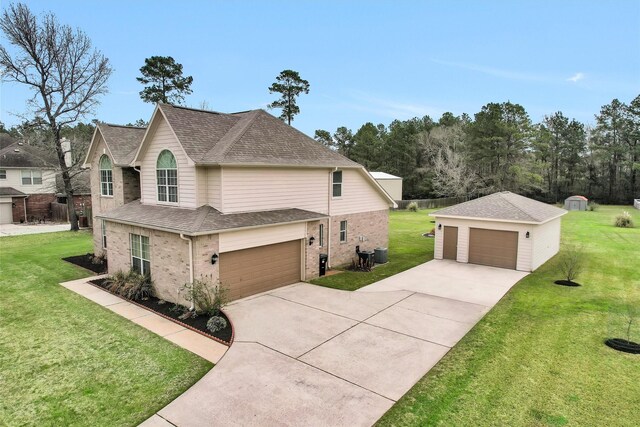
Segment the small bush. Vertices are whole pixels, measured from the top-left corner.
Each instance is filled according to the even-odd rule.
[[[594,202],[589,202],[587,206],[588,211],[596,211],[598,210],[600,206],[598,203]]]
[[[213,316],[207,321],[206,328],[213,333],[220,331],[227,327],[227,322],[223,317],[219,316]]]
[[[632,218],[628,211],[624,211],[623,213],[616,216],[615,221],[615,226],[617,227],[626,228],[630,228],[634,227],[634,223]]]
[[[220,310],[228,303],[228,290],[219,283],[213,285],[203,278],[194,280],[194,282],[186,284],[181,287],[180,292],[184,292],[184,298],[188,301],[193,303],[198,314],[204,313],[213,316],[219,315]]]
[[[128,273],[119,270],[112,275],[106,279],[105,285],[106,289],[113,293],[120,294],[121,289],[125,286],[128,278]]]
[[[584,269],[585,262],[584,252],[581,247],[570,245],[560,254],[560,267],[564,276],[568,282],[572,282],[581,274]]]
[[[131,271],[128,276],[128,279],[124,287],[121,289],[120,294],[126,298],[135,301],[146,300],[152,295],[152,283],[148,275],[141,275],[135,272]]]
[[[407,210],[414,212],[417,212],[418,210],[418,204],[416,202],[412,202],[407,206]]]

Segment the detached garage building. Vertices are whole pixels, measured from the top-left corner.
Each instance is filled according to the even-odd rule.
[[[565,210],[509,192],[499,192],[437,211],[430,215],[436,218],[435,259],[450,259],[460,262],[478,264],[525,271],[533,271],[543,264],[558,252],[560,243],[561,216],[567,213]]]

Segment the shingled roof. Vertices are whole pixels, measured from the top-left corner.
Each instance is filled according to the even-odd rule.
[[[18,142],[14,142],[3,147],[0,151],[0,167],[33,168],[55,169],[59,167],[57,158],[53,149],[49,150]],[[5,137],[5,141],[9,140]]]
[[[166,118],[186,153],[196,164],[211,165],[264,165],[350,167],[362,167],[357,163],[352,161],[332,150],[325,147],[311,138],[263,110],[258,110],[229,114],[194,109],[158,103],[158,107]]]
[[[119,166],[128,166],[133,160],[139,146],[145,134],[146,128],[142,127],[123,126],[105,123],[98,123],[97,126],[103,137],[106,145],[113,157],[114,163]]]
[[[436,217],[446,217],[471,218],[485,220],[492,220],[531,223],[542,223],[565,214],[567,211],[548,204],[537,201],[520,195],[506,191],[496,193],[439,210],[429,215]]]
[[[10,197],[8,196],[17,197],[27,197],[28,195],[12,187],[0,187],[0,197]]]
[[[204,205],[195,210],[163,206],[149,205],[144,205],[137,200],[97,216],[99,218],[127,224],[135,225],[177,233],[183,233],[189,235],[196,235],[209,234],[236,229],[252,227],[259,227],[284,223],[302,222],[327,218],[325,214],[298,209],[284,209],[265,211],[227,214],[223,214],[210,206]]]

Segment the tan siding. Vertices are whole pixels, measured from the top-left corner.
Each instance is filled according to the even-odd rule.
[[[196,195],[197,197],[196,202],[196,206],[201,206],[206,204],[210,204],[209,200],[208,187],[208,181],[207,177],[208,173],[208,169],[204,167],[196,167],[196,187],[197,191]]]
[[[259,228],[225,233],[221,233],[219,237],[219,246],[220,252],[226,252],[287,241],[305,238],[306,234],[306,230],[305,223],[296,223],[277,226]]]
[[[178,192],[179,207],[188,208],[197,208],[196,185],[196,174],[194,166],[189,165],[189,160],[164,119],[160,115],[155,119],[159,121],[156,128],[153,132],[151,141],[148,142],[141,160],[141,201],[145,204],[158,204],[157,199],[156,176],[156,164],[158,156],[162,150],[169,149],[176,158],[178,169],[178,184],[179,188]]]
[[[380,193],[373,186],[374,184],[368,181],[358,170],[343,170],[343,175],[342,196],[338,198],[333,198],[331,202],[331,215],[342,215],[388,209],[390,202],[386,201]]]
[[[469,228],[479,228],[501,230],[515,231],[519,232],[518,241],[517,266],[516,269],[522,271],[532,271],[532,239],[526,239],[526,231],[533,232],[537,225],[510,223],[504,223],[492,221],[468,220],[445,218],[435,218],[438,224],[453,226],[458,226],[458,253],[457,261],[467,263],[469,252]],[[443,230],[436,227],[434,258],[439,259],[443,259]]]
[[[532,270],[536,269],[552,257],[559,251],[561,230],[561,217],[538,226],[531,231],[531,238],[533,242],[534,254],[532,264]]]
[[[298,208],[321,213],[327,213],[328,169],[268,168],[238,168],[224,167],[222,171],[223,188],[222,199],[223,212],[228,213],[246,211],[253,211],[286,208]]]
[[[47,194],[56,193],[56,171],[51,169],[29,168],[9,168],[2,166],[0,169],[5,169],[7,176],[6,180],[0,180],[0,186],[7,187],[11,187],[26,194]],[[30,185],[23,185],[21,171],[24,170],[39,170],[42,174],[42,184]]]
[[[207,171],[207,196],[208,204],[216,209],[222,211],[221,200],[221,169],[218,167],[214,168],[208,168]]]
[[[384,190],[390,195],[393,200],[402,200],[402,179],[379,179],[377,181]]]

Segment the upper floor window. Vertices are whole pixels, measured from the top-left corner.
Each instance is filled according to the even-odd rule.
[[[38,170],[21,170],[22,185],[42,185],[42,172]]]
[[[167,150],[163,150],[158,157],[156,169],[157,175],[157,187],[158,201],[165,202],[178,203],[177,165],[176,159],[173,154]]]
[[[7,178],[7,175],[6,170],[4,170],[0,169],[0,179],[4,179],[3,180]]]
[[[112,165],[111,161],[107,155],[102,155],[99,162],[100,172],[100,179],[101,195],[106,196],[113,196],[113,184]]]
[[[342,171],[337,171],[333,172],[333,197],[341,197],[342,193]]]

